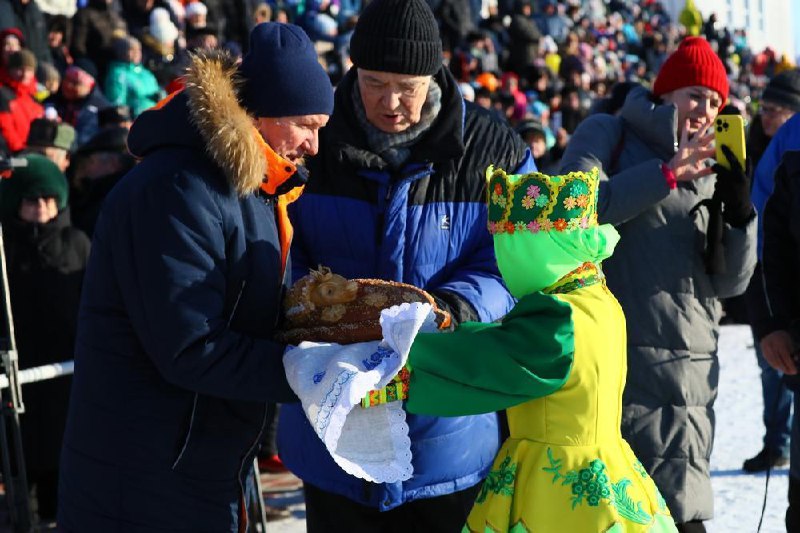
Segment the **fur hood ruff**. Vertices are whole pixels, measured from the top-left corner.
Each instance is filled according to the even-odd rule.
[[[191,120],[205,141],[207,151],[216,164],[220,166],[229,181],[242,196],[255,192],[260,186],[267,172],[267,161],[252,118],[241,105],[238,98],[239,88],[243,82],[234,59],[226,52],[215,51],[193,55],[185,76],[185,86]]]

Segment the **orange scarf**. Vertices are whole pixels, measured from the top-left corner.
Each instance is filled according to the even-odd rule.
[[[267,163],[266,181],[262,183],[261,188],[265,193],[274,196],[278,188],[296,172],[296,166],[276,153],[263,139],[257,129],[253,127],[254,134],[263,150]],[[293,189],[288,192],[277,197],[276,208],[276,219],[281,250],[281,278],[283,277],[293,234],[293,229],[288,216],[288,205],[298,199],[304,190],[304,185]]]
[[[296,166],[276,153],[263,139],[257,129],[253,126],[253,134],[262,149],[267,162],[266,180],[262,183],[261,188],[264,192],[272,196],[276,194],[278,188],[296,172]],[[293,229],[288,216],[288,205],[298,199],[305,188],[301,186],[295,188],[288,192],[277,197],[276,208],[276,220],[281,251],[281,278],[283,278],[293,233]],[[160,109],[182,91],[178,90],[170,94],[155,105],[153,109]]]

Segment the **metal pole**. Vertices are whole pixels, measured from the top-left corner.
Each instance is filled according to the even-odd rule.
[[[267,529],[267,523],[263,492],[257,458],[254,458],[253,473],[257,499],[251,511],[251,523],[254,531],[262,533],[266,533]]]
[[[0,389],[2,404],[0,428],[0,442],[2,457],[2,471],[6,492],[6,498],[12,526],[15,532],[24,533],[31,531],[32,523],[27,480],[19,419],[19,414],[24,412],[24,405],[22,401],[21,385],[18,378],[18,360],[12,315],[2,226],[0,226],[0,290],[0,296],[4,313],[3,321],[0,325],[4,330],[5,336],[0,338],[0,359],[8,384],[7,388]]]

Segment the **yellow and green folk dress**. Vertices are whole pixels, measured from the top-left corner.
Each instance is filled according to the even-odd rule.
[[[507,409],[510,435],[501,448],[464,527],[464,532],[677,532],[662,496],[620,433],[621,405],[626,373],[626,336],[623,310],[605,285],[599,263],[610,254],[619,237],[611,226],[598,226],[596,215],[597,172],[550,177],[538,173],[511,177],[499,170],[490,174],[489,219],[500,271],[518,303],[499,324],[464,323],[454,333],[418,335],[408,359],[411,374],[406,411],[448,417]]]

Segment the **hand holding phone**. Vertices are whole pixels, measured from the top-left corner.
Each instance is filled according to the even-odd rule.
[[[714,128],[716,153],[715,158],[717,163],[727,169],[732,169],[728,159],[723,151],[722,146],[724,145],[728,147],[731,153],[739,163],[741,169],[745,169],[746,151],[743,116],[737,115],[719,115],[715,120]]]
[[[740,115],[719,115],[715,121],[714,127],[716,146],[716,163],[711,167],[716,174],[714,197],[723,203],[723,218],[725,222],[736,228],[742,228],[749,223],[753,216],[754,210],[750,196],[750,182],[746,167],[743,121]]]

